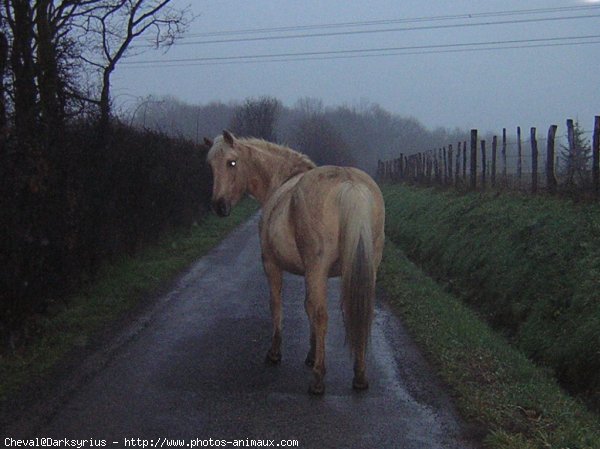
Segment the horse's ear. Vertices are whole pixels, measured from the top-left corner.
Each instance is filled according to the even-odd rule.
[[[209,147],[209,148],[213,146],[213,141],[210,139],[206,137],[204,137],[204,144]]]
[[[231,146],[233,146],[234,142],[234,137],[232,133],[227,130],[223,130],[223,137],[225,141],[225,142]]]

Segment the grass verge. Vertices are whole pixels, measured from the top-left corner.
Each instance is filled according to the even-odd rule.
[[[600,449],[600,425],[597,418],[580,403],[561,390],[550,373],[536,366],[482,321],[461,301],[447,292],[412,263],[397,246],[388,241],[381,269],[380,280],[396,310],[417,342],[437,368],[440,375],[453,391],[456,403],[463,416],[485,427],[487,435],[484,441],[487,447],[494,449],[540,449],[545,448]]]
[[[190,229],[176,231],[132,257],[124,257],[119,261],[105,266],[91,283],[65,300],[56,301],[54,308],[43,316],[37,317],[39,331],[28,346],[18,353],[0,358],[0,402],[29,381],[47,373],[71,350],[86,347],[94,336],[103,328],[123,316],[154,291],[170,282],[185,268],[212,248],[227,234],[257,210],[257,204],[251,200],[244,200],[233,210],[229,219],[220,219],[212,214],[207,215],[201,222]]]
[[[596,204],[578,204],[559,198],[513,194],[475,193],[461,194],[400,186],[385,186],[387,236],[427,273],[443,281],[448,289],[459,296],[497,330],[510,337],[511,342],[541,366],[547,366],[568,390],[586,399],[591,406],[600,407],[600,276],[600,207]]]

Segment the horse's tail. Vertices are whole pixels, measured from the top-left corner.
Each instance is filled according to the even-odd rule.
[[[347,339],[354,354],[366,349],[370,333],[370,329],[373,316],[376,279],[372,224],[373,197],[370,191],[365,185],[346,182],[342,185],[339,195],[340,219],[340,246],[342,286],[342,298],[341,302]]]

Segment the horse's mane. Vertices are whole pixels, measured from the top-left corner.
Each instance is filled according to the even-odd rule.
[[[302,173],[316,167],[316,164],[307,156],[286,146],[273,143],[262,139],[254,138],[239,138],[238,143],[251,147],[268,156],[275,156],[273,157],[268,157],[272,169],[280,171],[283,176],[288,179],[296,174]]]

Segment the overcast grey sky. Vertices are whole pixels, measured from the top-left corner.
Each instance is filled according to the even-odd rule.
[[[126,60],[113,75],[113,95],[117,103],[126,106],[141,97],[171,95],[189,103],[228,102],[264,95],[274,96],[290,107],[301,97],[320,97],[326,105],[356,105],[365,101],[377,103],[395,113],[416,118],[429,128],[442,127],[478,128],[482,131],[535,126],[544,134],[554,122],[564,129],[565,118],[578,118],[586,130],[591,130],[594,115],[600,114],[600,1],[556,0],[498,0],[474,1],[380,0],[358,1],[328,0],[194,0],[190,3],[197,17],[186,35],[166,53],[152,51]],[[237,34],[201,35],[207,33],[292,27],[290,31]],[[361,24],[340,27],[334,25],[349,22]],[[312,25],[329,25],[321,28],[298,28]],[[259,55],[286,55],[267,58],[254,58]],[[132,65],[137,61],[152,61],[146,65]],[[233,42],[205,42],[235,39]],[[190,2],[174,0],[183,5]],[[282,38],[291,35],[304,37]]]

